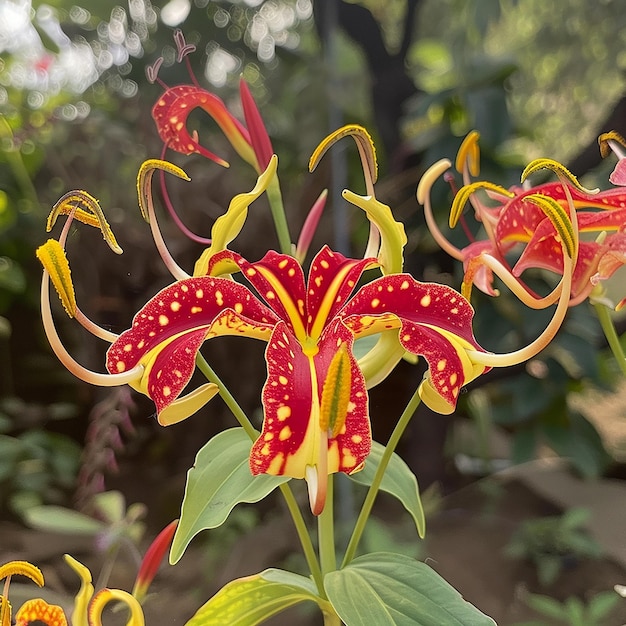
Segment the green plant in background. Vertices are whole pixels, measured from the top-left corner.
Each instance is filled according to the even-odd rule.
[[[585,526],[590,514],[589,509],[573,508],[560,515],[528,520],[524,521],[515,532],[505,550],[506,555],[512,558],[528,561],[535,567],[540,585],[549,586],[558,579],[563,570],[576,564],[579,560],[600,558],[602,550],[598,543],[592,538]]]
[[[73,486],[80,461],[81,447],[68,436],[46,430],[45,425],[52,420],[64,420],[75,415],[75,407],[69,404],[57,403],[46,406],[26,403],[14,398],[8,398],[0,402],[0,508],[7,509],[19,516],[30,507],[45,503],[62,503]],[[10,434],[19,417],[23,426],[29,425],[22,433]]]
[[[564,602],[560,602],[550,597],[537,594],[528,594],[524,598],[527,605],[545,619],[535,620],[515,623],[514,626],[550,626],[554,625],[571,626],[611,626],[614,622],[608,621],[620,600],[619,596],[613,591],[605,591],[595,594],[587,603],[577,597],[569,597]]]

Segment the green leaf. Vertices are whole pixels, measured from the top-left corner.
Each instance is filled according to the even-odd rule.
[[[394,453],[387,467],[380,489],[396,497],[410,514],[414,521],[419,535],[422,539],[425,534],[425,518],[416,478],[405,462],[398,455]],[[385,447],[377,442],[373,442],[371,452],[367,459],[364,469],[349,476],[355,482],[369,487],[372,483],[376,471],[380,463]]]
[[[599,622],[605,618],[610,613],[611,613],[618,603],[622,601],[619,595],[615,592],[611,590],[598,593],[589,601],[587,609],[589,618],[591,622]]]
[[[388,553],[372,553],[355,559],[344,569],[327,574],[324,581],[326,591],[331,604],[347,626],[455,626],[495,626],[495,622],[463,599],[461,595],[432,569],[428,566],[403,555]]]
[[[525,599],[526,604],[535,611],[546,617],[561,620],[565,617],[566,613],[564,606],[560,602],[553,598],[548,596],[537,594],[528,594]]]
[[[62,507],[53,505],[41,505],[23,510],[23,516],[26,523],[35,529],[62,533],[66,534],[89,535],[94,535],[105,529],[105,524],[102,522],[76,511]]]
[[[225,586],[196,612],[196,613],[184,626],[253,626],[262,622],[291,606],[304,601],[312,601],[318,604],[323,612],[333,612],[329,603],[318,596],[314,585],[308,578],[279,569],[269,569],[259,574],[235,580]]]
[[[218,527],[225,521],[232,510],[238,503],[252,503],[261,500],[281,484],[290,480],[287,476],[252,475],[249,468],[249,456],[252,443],[242,428],[234,428],[219,433],[200,449],[196,457],[194,465],[188,472],[185,492],[180,519],[170,553],[170,563],[175,564],[182,556],[187,546],[195,535],[204,530]]]

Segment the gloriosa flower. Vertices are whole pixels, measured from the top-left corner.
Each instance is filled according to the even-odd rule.
[[[197,351],[206,339],[221,335],[243,335],[267,341],[268,378],[263,389],[264,423],[261,435],[252,447],[250,467],[253,474],[265,473],[285,475],[313,482],[312,499],[314,513],[323,502],[325,476],[338,471],[351,473],[361,468],[371,448],[365,379],[352,352],[354,339],[394,329],[406,351],[426,357],[430,368],[430,384],[452,411],[462,385],[484,372],[484,366],[475,366],[465,355],[465,348],[480,350],[471,333],[472,310],[457,292],[443,285],[420,283],[407,274],[390,274],[371,281],[352,294],[364,270],[377,265],[376,259],[353,260],[325,247],[313,259],[306,284],[303,269],[293,257],[271,251],[260,261],[253,264],[227,249],[209,260],[208,275],[180,280],[157,294],[135,317],[131,328],[120,336],[107,352],[107,369],[118,374],[144,363],[147,391],[161,413],[181,392],[193,373]],[[260,297],[239,283],[219,275],[240,271]]]
[[[425,197],[426,215],[431,232],[446,251],[456,258],[463,261],[465,272],[463,293],[468,296],[473,284],[489,295],[498,295],[493,286],[494,272],[528,305],[534,308],[542,308],[554,303],[559,296],[561,286],[543,299],[536,295],[520,278],[523,272],[532,268],[546,269],[564,275],[564,258],[561,241],[553,220],[545,212],[546,202],[555,203],[565,210],[573,209],[572,222],[576,226],[577,247],[570,291],[570,306],[587,298],[599,280],[605,279],[623,263],[626,239],[623,230],[626,219],[626,193],[623,189],[589,190],[580,185],[574,176],[558,163],[548,159],[539,159],[529,164],[522,174],[522,182],[539,169],[546,168],[555,170],[560,180],[531,187],[517,187],[506,189],[487,181],[472,182],[469,174],[478,175],[477,133],[470,133],[462,145],[457,160],[457,169],[462,172],[465,185],[456,194],[450,214],[450,226],[454,227],[462,217],[463,210],[468,200],[474,208],[476,219],[482,223],[487,239],[471,242],[465,249],[458,249],[445,238],[435,223],[429,203]],[[521,245],[522,249],[512,268],[507,261],[507,254]],[[579,239],[579,233],[596,233],[598,238],[594,241]],[[487,205],[478,195],[482,189],[495,204]],[[435,174],[442,174],[450,165],[441,161]]]
[[[473,310],[464,298],[450,287],[417,281],[402,271],[405,230],[373,193],[376,165],[371,139],[361,127],[350,126],[331,134],[312,155],[311,170],[331,144],[347,135],[355,139],[363,160],[369,194],[363,197],[346,190],[343,197],[366,213],[371,225],[370,242],[364,259],[350,259],[325,247],[312,260],[307,281],[301,259],[271,251],[260,261],[253,264],[227,248],[243,228],[250,203],[263,193],[275,176],[277,161],[274,155],[250,192],[234,197],[227,212],[213,223],[210,246],[201,254],[191,277],[171,258],[159,231],[150,191],[152,173],[161,169],[185,179],[184,171],[164,161],[148,161],[140,170],[138,182],[140,204],[163,259],[177,281],[153,297],[135,316],[130,329],[118,337],[89,321],[76,304],[64,250],[67,231],[72,218],[99,227],[113,251],[120,251],[96,200],[84,192],[69,192],[54,208],[49,227],[61,213],[69,216],[59,242],[51,240],[37,251],[45,269],[42,287],[42,307],[45,329],[58,356],[78,377],[96,384],[114,385],[127,383],[156,401],[159,423],[166,425],[188,418],[219,391],[212,381],[182,396],[182,392],[194,373],[197,352],[205,340],[219,335],[242,335],[267,341],[268,378],[262,393],[264,416],[263,430],[251,449],[250,466],[252,473],[280,474],[308,480],[312,510],[318,514],[323,508],[328,474],[339,471],[351,473],[361,468],[370,450],[371,440],[367,402],[367,388],[382,381],[405,354],[425,356],[430,370],[421,388],[423,400],[437,412],[452,413],[461,387],[489,368],[479,359],[485,352],[477,345],[471,329]],[[66,353],[54,329],[48,299],[49,275],[62,299],[66,310],[94,334],[112,343],[107,355],[108,375],[86,371]],[[353,353],[354,340],[371,335],[379,336],[376,344],[358,363]],[[379,267],[384,275],[356,289],[364,270]],[[231,274],[240,272],[255,291],[232,279]]]
[[[111,602],[121,602],[127,606],[130,612],[127,626],[144,626],[145,622],[141,603],[171,542],[177,524],[176,520],[161,531],[149,548],[142,562],[132,595],[123,590],[105,588],[94,593],[91,573],[88,568],[69,555],[64,556],[67,565],[80,577],[81,585],[75,597],[71,621],[72,626],[102,626],[101,617],[105,606]],[[61,606],[50,604],[39,597],[26,601],[16,612],[15,626],[27,626],[38,624],[45,626],[68,626],[68,620]],[[20,575],[29,578],[40,587],[44,587],[44,578],[40,569],[26,561],[12,561],[0,566],[0,580],[5,579],[4,590],[5,595],[0,595],[0,626],[10,626],[12,609],[8,599],[11,576]]]

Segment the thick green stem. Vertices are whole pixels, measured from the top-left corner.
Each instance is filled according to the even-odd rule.
[[[323,512],[317,517],[319,550],[322,573],[324,575],[337,569],[335,546],[334,525],[334,488],[333,476],[331,473],[328,477],[326,499]]]
[[[306,560],[320,596],[326,599],[326,596],[323,584],[323,576],[321,568],[305,522],[298,504],[294,495],[288,484],[285,483],[280,485],[280,489],[295,526],[304,554]]]
[[[321,597],[326,597],[323,586],[323,577],[317,556],[301,511],[290,487],[287,483],[283,483],[280,488],[282,494],[293,521],[308,565]],[[196,364],[209,381],[217,385],[221,396],[241,426],[253,442],[259,434],[250,421],[241,407],[221,380],[202,355],[198,353],[196,360]]]
[[[343,623],[339,617],[335,612],[323,611],[324,626],[341,626]]]
[[[279,246],[283,254],[292,254],[292,243],[290,235],[281,193],[278,177],[274,176],[267,189],[267,194],[274,223],[279,242]]]
[[[341,568],[345,567],[354,559],[359,542],[361,538],[388,465],[397,446],[410,420],[420,403],[420,399],[418,390],[416,390],[399,419],[387,443],[380,462],[366,496],[357,520],[351,537],[345,553]]]
[[[610,348],[619,366],[622,373],[626,376],[626,358],[618,336],[608,307],[601,303],[593,301],[593,305]]]

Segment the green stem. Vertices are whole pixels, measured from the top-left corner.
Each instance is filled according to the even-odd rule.
[[[367,493],[345,553],[341,568],[346,567],[353,559],[367,522],[386,470],[394,452],[410,420],[420,403],[419,390],[416,390],[399,419],[386,445],[372,482]]]
[[[595,311],[610,348],[623,374],[626,375],[626,357],[623,350],[618,336],[608,307],[601,303],[593,302]]]
[[[241,407],[221,380],[215,371],[211,367],[202,355],[198,353],[196,359],[196,364],[200,370],[205,376],[209,382],[216,384],[218,386],[220,395],[246,433],[252,441],[256,440],[259,434],[250,421]]]
[[[292,244],[282,198],[278,176],[274,176],[266,191],[279,242],[279,246],[283,254],[292,254]]]
[[[326,598],[323,586],[323,577],[313,544],[300,509],[290,487],[286,482],[279,486],[291,516],[309,568],[321,596]],[[250,421],[241,407],[221,380],[202,355],[198,353],[196,363],[201,372],[205,375],[208,381],[217,385],[221,396],[228,407],[251,440],[255,441],[259,434]]]
[[[312,576],[320,596],[326,599],[326,596],[323,584],[323,576],[321,568],[305,522],[298,504],[294,495],[290,487],[287,483],[280,484],[280,489],[292,518],[308,565]]]
[[[337,614],[333,611],[323,611],[324,626],[341,626],[343,623]]]
[[[335,548],[334,525],[334,489],[333,476],[331,473],[328,477],[326,499],[323,511],[317,518],[318,528],[318,535],[319,549],[322,573],[324,575],[337,569],[337,565]]]

